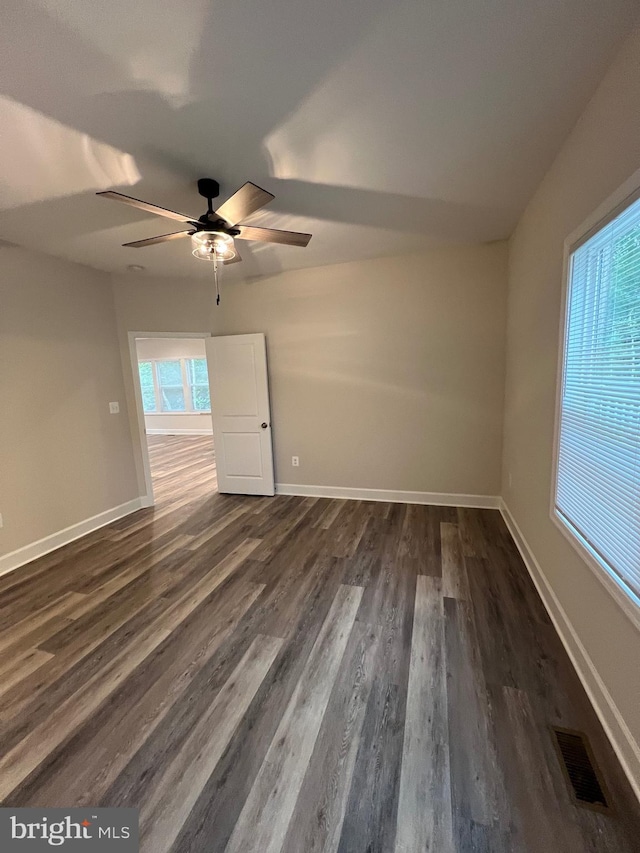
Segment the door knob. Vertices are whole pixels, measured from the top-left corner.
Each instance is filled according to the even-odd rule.
[[[262,429],[266,429],[268,425],[266,422],[263,422],[261,425],[261,427]]]

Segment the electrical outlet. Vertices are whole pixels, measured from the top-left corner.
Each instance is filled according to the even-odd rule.
[[[4,527],[3,526],[3,518],[1,512],[0,514],[0,528]]]
[[[295,467],[299,467],[300,462],[299,461],[299,457],[297,456],[292,456],[292,466]]]
[[[115,414],[119,413],[119,403],[117,402],[110,402],[109,404],[109,408],[110,414]]]

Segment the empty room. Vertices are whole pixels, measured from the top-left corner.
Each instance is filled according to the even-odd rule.
[[[637,853],[640,836],[640,9],[636,0],[555,0],[294,2],[4,0],[0,21],[0,849],[199,853]]]

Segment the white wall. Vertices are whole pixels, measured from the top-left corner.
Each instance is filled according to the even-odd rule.
[[[10,247],[0,249],[0,418],[0,509],[5,523],[0,532],[0,555],[7,553],[138,497],[112,295],[109,276],[79,265]],[[109,415],[109,401],[119,401],[121,410],[119,415]]]
[[[171,338],[141,338],[136,341],[138,360],[155,359],[207,358],[203,339]],[[213,428],[211,415],[204,413],[193,414],[187,413],[158,414],[145,414],[145,427],[148,434],[212,434]]]
[[[610,707],[605,692],[599,691],[607,723],[640,787],[640,636],[635,626],[550,520],[549,514],[564,240],[640,166],[640,31],[628,39],[525,212],[510,245],[506,404],[502,491],[507,504],[575,632],[576,647],[583,646],[596,693],[600,678],[613,703]]]
[[[504,340],[506,301],[506,244],[449,247],[418,255],[327,266],[286,273],[248,283],[223,282],[221,307],[215,308],[211,283],[123,276],[113,279],[121,338],[126,349],[127,331],[209,331],[224,334],[264,331],[267,337],[277,482],[281,483],[479,495],[499,494],[504,382]],[[291,455],[300,456],[300,468],[291,467]]]

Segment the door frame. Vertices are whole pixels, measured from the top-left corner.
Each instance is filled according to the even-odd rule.
[[[136,340],[146,338],[166,338],[205,339],[211,337],[213,333],[207,332],[158,332],[128,331],[128,341],[135,405],[134,409],[135,431],[133,436],[134,444],[139,452],[142,465],[142,473],[145,485],[145,492],[141,497],[141,503],[143,507],[150,507],[155,505],[155,500],[152,481],[149,454],[138,365],[138,360]]]

